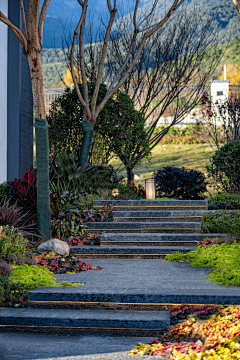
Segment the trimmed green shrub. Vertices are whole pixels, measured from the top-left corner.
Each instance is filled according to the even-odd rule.
[[[59,286],[78,287],[84,284],[82,283],[76,283],[64,282],[58,283],[55,281],[59,280],[51,275],[55,274],[48,269],[44,267],[35,265],[30,265],[24,264],[26,265],[14,266],[13,264],[14,273],[10,276],[10,280],[14,282],[19,282],[23,285],[26,290],[32,290],[38,287],[43,286]]]
[[[27,248],[27,243],[28,241],[18,229],[13,227],[9,227],[8,225],[4,226],[0,226],[0,257],[5,260],[7,256],[9,253],[18,254],[23,254],[26,252]]]
[[[225,209],[232,210],[239,209],[240,211],[240,194],[231,194],[221,193],[223,194],[218,194],[212,197],[208,200],[208,207],[210,210],[214,210]]]
[[[239,192],[240,190],[240,140],[236,141],[230,141],[223,146],[218,150],[215,153],[210,159],[210,165],[207,165],[206,167],[208,174],[208,176],[213,178],[214,182],[216,188],[221,189],[227,192]]]
[[[165,257],[165,261],[169,261],[190,262],[192,266],[197,266],[212,267],[214,268],[210,273],[208,277],[211,280],[221,285],[240,286],[240,264],[239,260],[240,256],[240,245],[235,242],[230,245],[223,243],[219,245],[204,246],[204,247],[199,246],[197,250],[185,254],[178,252],[170,254]]]
[[[181,168],[177,168],[168,166],[154,172],[154,178],[156,182],[156,189],[158,197],[164,197],[175,198],[184,200],[201,199],[203,195],[202,195],[206,190],[205,175],[199,171],[191,169]]]
[[[204,214],[202,218],[201,228],[203,233],[226,233],[230,235],[240,236],[240,211],[238,210],[216,210],[218,211],[207,214]]]

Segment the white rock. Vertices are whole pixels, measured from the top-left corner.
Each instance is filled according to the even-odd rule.
[[[61,240],[57,239],[51,239],[39,245],[37,249],[40,252],[49,252],[53,251],[57,254],[62,255],[69,255],[70,251],[70,249],[69,245],[65,242]]]

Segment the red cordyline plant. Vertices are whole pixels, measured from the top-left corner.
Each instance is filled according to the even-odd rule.
[[[36,214],[37,198],[37,177],[36,170],[34,169],[32,170],[28,168],[28,169],[27,173],[23,174],[21,178],[20,179],[16,179],[11,183],[10,187],[9,194],[23,209],[31,212],[31,214]]]

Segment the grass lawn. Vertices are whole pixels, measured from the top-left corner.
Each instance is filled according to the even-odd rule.
[[[206,175],[206,171],[205,167],[210,157],[214,152],[208,144],[167,144],[163,145],[159,144],[153,149],[152,154],[149,160],[145,159],[139,165],[134,168],[134,174],[141,175],[140,179],[135,182],[138,183],[146,179],[147,178],[151,178],[153,172],[165,166],[181,167],[190,168],[204,172]],[[117,159],[112,159],[111,164],[115,167],[120,166],[120,161]],[[126,177],[126,172],[124,169],[121,173]]]

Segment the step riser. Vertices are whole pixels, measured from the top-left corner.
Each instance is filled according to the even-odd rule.
[[[143,303],[135,304],[127,303],[129,304],[113,303],[107,302],[103,303],[93,302],[94,303],[74,302],[63,302],[57,301],[53,302],[47,301],[27,301],[27,307],[33,309],[31,308],[50,309],[66,309],[89,310],[106,310],[125,311],[129,311],[134,312],[132,311],[159,312],[164,312],[172,310],[173,305],[157,304],[149,304]]]
[[[190,242],[195,241],[199,242],[206,238],[206,237],[213,238],[220,237],[218,238],[224,239],[226,238],[226,234],[203,234],[199,233],[199,234],[194,233],[188,234],[169,234],[163,233],[157,234],[151,233],[153,234],[138,234],[134,233],[122,234],[118,234],[111,233],[107,234],[102,234],[100,235],[100,239],[101,243],[105,242],[106,241],[116,242],[120,242],[128,240],[132,242],[143,242],[147,243],[152,241],[171,242],[179,241],[182,242]]]
[[[187,233],[185,234],[194,233],[199,233],[201,232],[201,228],[197,229],[192,228],[190,229],[165,229],[161,228],[159,229],[114,229],[115,232],[116,230],[116,235],[119,234],[139,233],[140,235],[141,233],[148,234],[166,233],[174,234],[178,234]],[[112,233],[113,231],[113,229],[91,229],[90,232],[94,234],[99,234]]]
[[[205,206],[161,206],[157,205],[159,206],[113,206],[113,211],[121,212],[138,211],[195,211],[206,211],[209,209]],[[101,208],[103,206],[93,206],[97,208]]]
[[[129,329],[133,330],[142,329],[161,329],[165,328],[169,325],[169,321],[157,321],[152,320],[150,321],[146,321],[135,319],[134,321],[128,320],[122,320],[113,319],[115,320],[103,319],[74,319],[74,317],[68,318],[55,318],[38,318],[30,317],[32,318],[11,317],[5,318],[0,316],[0,328],[5,325],[12,326],[23,326],[28,327],[32,326],[39,327],[52,327],[56,328],[58,327],[69,328],[73,329],[74,328],[86,328],[84,329],[98,328],[99,330],[116,329]]]
[[[137,260],[141,259],[150,260],[163,260],[166,256],[168,254],[77,254],[81,260],[94,259],[114,259]]]
[[[70,336],[102,335],[101,336],[116,336],[123,337],[121,336],[130,337],[153,337],[157,335],[162,335],[167,331],[167,327],[165,328],[149,329],[120,329],[110,328],[106,329],[92,328],[77,328],[55,327],[28,326],[6,325],[0,326],[0,333],[17,333],[24,334],[47,335]]]
[[[240,295],[233,295],[229,292],[224,295],[210,294],[201,294],[201,292],[194,291],[195,294],[147,294],[118,294],[106,293],[102,294],[98,293],[90,293],[74,292],[73,288],[70,288],[67,293],[59,290],[54,293],[52,288],[50,292],[44,292],[44,290],[39,289],[35,292],[31,290],[28,295],[28,300],[33,301],[59,301],[82,302],[96,302],[101,303],[105,302],[126,303],[153,303],[169,305],[190,304],[208,305],[209,304],[235,305],[240,304]]]
[[[146,217],[150,218],[154,217],[158,218],[159,217],[164,217],[166,218],[171,217],[169,218],[179,217],[183,218],[188,217],[201,217],[206,213],[211,213],[214,211],[201,210],[195,211],[146,211],[113,211],[113,217],[120,218],[118,217],[132,218],[136,217],[140,218],[144,218]]]
[[[189,247],[191,246],[185,247],[178,246],[164,247],[145,247],[147,246],[139,247],[122,247],[114,246],[110,247],[100,246],[78,246],[70,248],[70,254],[75,254],[75,256],[79,257],[87,255],[89,256],[94,255],[132,255],[130,254],[137,255],[157,255],[161,254],[172,253],[176,251],[185,252],[191,251],[197,249],[197,247]]]
[[[135,217],[130,218],[126,217],[115,217],[113,218],[115,223],[122,222],[164,222],[197,222],[195,221],[201,222],[201,216],[197,217],[198,216],[194,217],[172,217],[174,218],[166,217],[161,217],[155,218],[157,217],[149,218],[150,217],[140,218]]]
[[[192,222],[190,223],[186,222],[182,222],[178,221],[180,222],[147,222],[143,223],[139,222],[128,222],[130,223],[122,222],[87,222],[84,224],[92,230],[90,231],[97,230],[101,231],[106,230],[110,230],[114,232],[120,230],[143,230],[141,229],[148,230],[154,229],[159,230],[163,229],[170,230],[185,230],[194,229],[201,230],[201,222],[199,221]]]
[[[106,246],[174,246],[190,246],[197,247],[198,243],[199,242],[189,241],[185,242],[175,241],[168,242],[164,241],[145,241],[147,242],[141,241],[135,241],[137,242],[131,241],[107,241],[103,241],[102,240],[101,245]]]
[[[208,205],[208,201],[206,200],[153,200],[102,200],[96,200],[92,202],[94,206],[107,206],[111,205],[113,206],[136,207],[142,206],[147,207],[162,206],[160,207],[169,206],[175,207],[177,206],[184,207],[186,208],[190,206],[193,207],[193,206],[198,207],[207,207]]]

